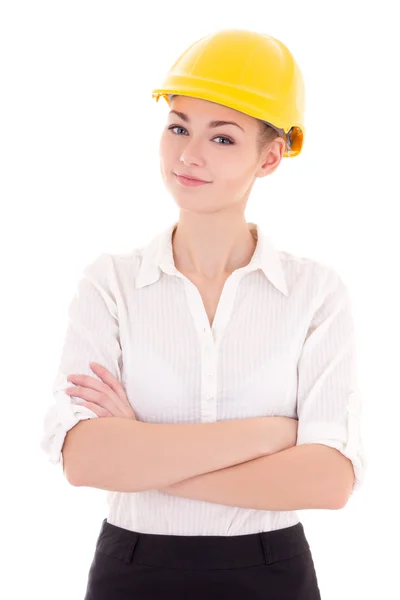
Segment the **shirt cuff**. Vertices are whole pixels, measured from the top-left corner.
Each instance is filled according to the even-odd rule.
[[[48,410],[44,419],[44,432],[40,441],[40,447],[48,456],[50,462],[55,465],[60,464],[63,471],[64,470],[62,448],[67,432],[80,421],[92,418],[100,418],[92,410],[75,402],[77,401],[64,392],[67,387],[71,387],[71,383],[67,381],[66,376],[61,372],[57,377],[55,381],[53,390],[54,394],[54,403]]]

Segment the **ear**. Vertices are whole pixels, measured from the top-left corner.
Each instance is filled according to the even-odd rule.
[[[273,140],[267,147],[263,152],[260,162],[259,166],[256,172],[256,177],[263,177],[275,171],[279,165],[283,157],[285,149],[286,142],[282,137],[278,137]]]

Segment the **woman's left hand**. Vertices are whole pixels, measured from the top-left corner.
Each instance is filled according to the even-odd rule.
[[[105,367],[94,362],[90,362],[90,366],[92,370],[102,381],[88,375],[72,374],[67,377],[67,381],[76,384],[74,387],[68,388],[64,391],[71,396],[76,396],[85,400],[78,403],[87,407],[100,417],[108,417],[112,416],[136,420],[136,416],[123,387],[119,380],[114,377]]]
[[[67,377],[67,381],[76,384],[74,387],[68,388],[64,391],[71,396],[75,396],[87,400],[78,404],[80,404],[87,407],[100,417],[108,417],[112,416],[132,419],[137,420],[132,407],[129,402],[124,389],[120,382],[104,367],[95,362],[91,362],[90,366],[93,371],[102,381],[98,381],[96,378],[86,375],[72,374]],[[183,481],[173,485],[162,487],[159,491],[166,493],[178,495],[181,489],[185,490],[184,485],[187,481]]]

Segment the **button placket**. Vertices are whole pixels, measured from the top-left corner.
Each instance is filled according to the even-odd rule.
[[[204,337],[205,341],[202,348],[202,394],[204,414],[213,420],[216,420],[216,373],[217,347],[213,338],[211,329],[204,328]]]

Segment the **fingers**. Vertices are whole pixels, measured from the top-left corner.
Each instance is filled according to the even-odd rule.
[[[90,367],[94,373],[100,377],[104,383],[108,385],[123,402],[128,402],[125,391],[120,381],[114,377],[112,373],[103,366],[91,361]]]
[[[132,418],[136,419],[133,409],[119,380],[115,378],[113,374],[104,367],[94,362],[90,362],[90,366],[93,372],[97,375],[98,379],[89,375],[81,374],[73,374],[68,376],[66,380],[76,385],[75,387],[65,390],[67,394],[80,397],[90,402],[101,406],[113,416]]]
[[[93,402],[98,400],[98,393],[109,398],[107,409],[110,410],[112,405],[116,407],[118,414],[114,416],[124,416],[130,409],[130,405],[125,395],[123,388],[122,389],[126,400],[121,399],[108,384],[89,375],[81,374],[72,374],[67,377],[67,381],[75,384],[79,384],[84,389],[95,391],[96,395],[92,395],[88,399],[85,395],[85,399]],[[112,374],[106,370],[109,375],[113,378]],[[74,393],[73,395],[78,395]]]
[[[95,362],[90,362],[89,365],[92,370],[116,396],[113,398],[121,413],[129,415],[132,410],[132,408],[128,399],[124,388],[119,380],[107,369],[102,365]],[[103,390],[103,393],[107,393],[108,390]]]
[[[103,409],[105,409],[110,416],[124,417],[125,413],[121,412],[115,401],[107,395],[96,391],[90,388],[83,387],[79,386],[76,386],[72,388],[68,388],[64,391],[69,395],[84,399],[88,402],[98,406]]]
[[[67,379],[68,382],[98,391],[100,393],[106,393],[108,390],[107,386],[102,382],[93,377],[86,375],[77,375],[73,374],[68,376]]]

